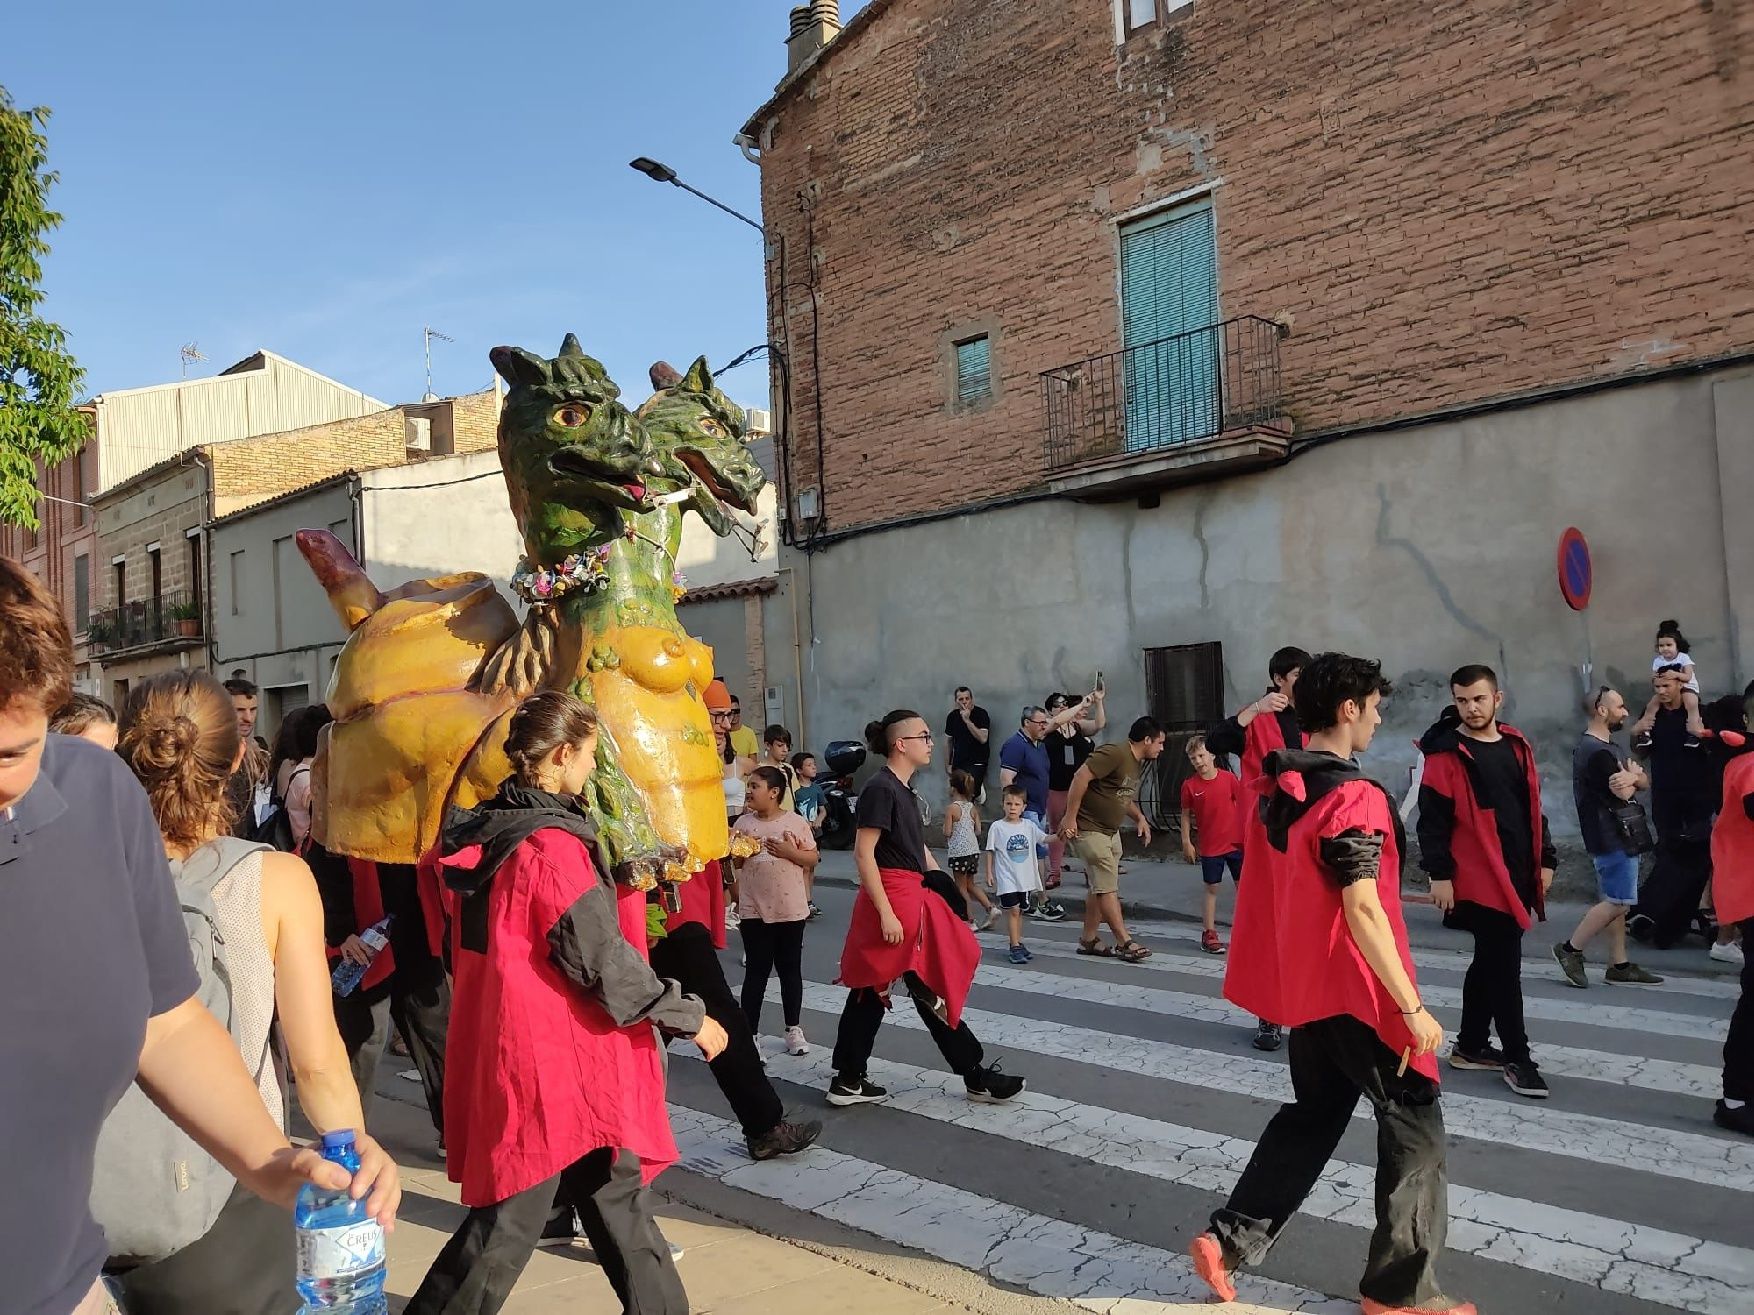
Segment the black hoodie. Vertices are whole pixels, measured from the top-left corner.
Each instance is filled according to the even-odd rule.
[[[604,861],[593,821],[572,798],[525,787],[508,778],[494,797],[473,809],[452,809],[444,820],[439,853],[448,856],[475,845],[483,848],[481,859],[471,868],[442,864],[446,884],[460,895],[458,931],[461,948],[485,954],[488,946],[492,880],[521,843],[541,829],[558,829],[584,842],[599,884],[583,893],[547,933],[551,959],[563,973],[595,997],[619,1027],[646,1020],[688,1036],[700,1029],[705,1009],[699,998],[683,995],[677,982],[657,977],[644,956],[622,934],[617,911],[617,894]]]

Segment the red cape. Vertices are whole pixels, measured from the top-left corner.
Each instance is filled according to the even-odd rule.
[[[453,922],[454,987],[448,1035],[444,1106],[449,1178],[460,1184],[463,1205],[491,1205],[548,1179],[594,1149],[625,1148],[639,1156],[647,1183],[679,1157],[667,1116],[662,1052],[651,1023],[618,1028],[604,1010],[553,963],[547,941],[549,930],[582,894],[601,883],[582,840],[552,827],[536,831],[524,840],[490,879],[485,952],[464,947],[461,918]],[[618,884],[613,889],[621,933],[646,956],[646,894]],[[478,865],[483,849],[474,844],[438,859],[440,864],[468,869]]]
[[[1246,796],[1270,791],[1270,784],[1263,784],[1265,780],[1264,762],[1268,754],[1288,747],[1276,713],[1266,712],[1256,715],[1244,730],[1244,748],[1241,756],[1240,775]],[[1307,738],[1300,730],[1296,747],[1301,750],[1306,746]]]
[[[1735,757],[1725,769],[1722,804],[1712,835],[1713,891],[1715,914],[1724,925],[1754,919],[1754,821],[1748,817],[1743,801],[1754,789],[1754,751]]]
[[[1479,805],[1462,756],[1470,753],[1467,738],[1458,734],[1452,747],[1426,753],[1420,785],[1449,800],[1455,821],[1450,836],[1450,851],[1456,867],[1453,877],[1455,898],[1511,915],[1525,932],[1532,923],[1530,910],[1523,902],[1506,867],[1494,812]],[[1500,722],[1499,732],[1513,743],[1529,795],[1534,873],[1534,915],[1545,921],[1544,895],[1538,875],[1542,869],[1545,825],[1541,804],[1538,773],[1531,744],[1520,732]]]
[[[1320,858],[1321,841],[1355,830],[1384,836],[1377,885],[1379,899],[1392,928],[1399,957],[1410,979],[1417,981],[1404,924],[1400,891],[1402,840],[1398,815],[1385,789],[1359,773],[1356,765],[1329,755],[1292,752],[1275,755],[1264,763],[1263,786],[1272,792],[1245,849],[1223,995],[1256,1017],[1291,1027],[1348,1014],[1371,1027],[1389,1050],[1398,1055],[1413,1041],[1397,1006],[1358,950],[1345,919],[1339,883]],[[1438,1082],[1436,1056],[1412,1057],[1410,1067]]]
[[[945,1001],[948,1025],[957,1026],[979,962],[980,950],[974,935],[947,903],[924,886],[921,873],[898,869],[879,870],[890,905],[904,932],[898,945],[884,942],[877,907],[861,887],[856,897],[836,981],[852,989],[873,988],[886,995],[894,981],[911,971]]]
[[[371,860],[349,857],[345,861],[351,885],[356,936],[385,916],[377,864]],[[417,867],[417,891],[426,929],[429,949],[435,958],[442,958],[446,922],[445,897],[435,864],[424,858]],[[373,959],[356,989],[367,992],[389,978],[395,970],[394,946],[386,944]],[[325,950],[332,966],[340,957],[340,945],[331,945]]]

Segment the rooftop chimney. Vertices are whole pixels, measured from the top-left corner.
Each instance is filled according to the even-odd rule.
[[[794,7],[790,12],[790,33],[788,39],[788,77],[827,46],[841,31],[838,0],[810,0],[810,3]]]

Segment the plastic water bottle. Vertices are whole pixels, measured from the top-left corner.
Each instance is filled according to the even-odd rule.
[[[370,958],[364,965],[344,957],[332,972],[332,989],[336,996],[347,996],[354,991],[369,969],[370,964],[388,943],[388,930],[393,919],[392,914],[373,924],[360,934],[360,939],[370,953]]]
[[[301,1189],[294,1210],[296,1241],[296,1283],[307,1312],[334,1311],[354,1315],[388,1315],[383,1291],[385,1280],[385,1237],[381,1225],[367,1213],[365,1200],[353,1200],[346,1189],[331,1191],[308,1184]],[[355,1173],[359,1167],[354,1131],[349,1129],[323,1134],[321,1156]]]

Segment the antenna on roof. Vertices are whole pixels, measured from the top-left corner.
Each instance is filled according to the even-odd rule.
[[[453,338],[428,326],[424,326],[424,342],[426,381],[426,390],[422,399],[424,403],[438,400],[432,386],[431,342],[435,339],[445,342],[455,342]]]
[[[188,367],[193,362],[205,362],[209,359],[201,352],[197,344],[192,341],[181,346],[179,353],[181,360],[181,370],[183,378],[187,378]]]

